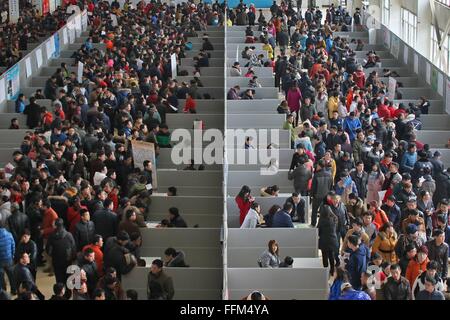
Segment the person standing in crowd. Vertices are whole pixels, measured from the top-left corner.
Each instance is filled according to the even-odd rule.
[[[382,288],[385,301],[386,300],[411,300],[412,296],[411,295],[411,287],[409,281],[401,275],[400,265],[396,264],[392,264],[390,268],[391,277],[388,278],[386,282]]]
[[[155,287],[154,282],[156,282],[160,287],[162,292],[161,296],[163,300],[172,300],[175,294],[172,278],[168,275],[166,273],[163,269],[163,261],[159,259],[155,259],[152,263],[150,271],[148,275],[147,288],[147,294],[149,301],[153,294],[151,289]]]

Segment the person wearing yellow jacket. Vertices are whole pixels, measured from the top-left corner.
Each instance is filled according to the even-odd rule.
[[[328,100],[328,113],[329,119],[331,119],[334,111],[338,111],[339,99],[339,94],[337,91],[333,93]]]
[[[274,56],[273,53],[274,52],[272,46],[267,42],[269,41],[265,40],[263,45],[262,48],[264,51],[267,51],[267,54],[269,59],[273,59]]]

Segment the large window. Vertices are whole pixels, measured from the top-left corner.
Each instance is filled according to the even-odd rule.
[[[430,30],[431,39],[430,56],[430,60],[438,67],[448,73],[450,72],[450,63],[449,65],[450,57],[450,37],[447,35],[443,35],[443,31],[440,30],[441,35],[444,39],[442,49],[443,55],[437,55],[439,51],[438,41],[436,35],[435,28],[432,24]]]
[[[402,8],[401,11],[402,20],[401,29],[401,33],[403,40],[413,47],[416,45],[417,33],[417,16],[410,11],[406,9]]]
[[[449,6],[450,6],[450,0],[436,0],[436,1],[446,5]]]
[[[385,25],[389,25],[390,15],[390,4],[391,0],[383,0],[382,17],[382,23]]]

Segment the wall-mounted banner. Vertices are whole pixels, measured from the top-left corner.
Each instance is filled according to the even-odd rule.
[[[415,52],[414,57],[414,71],[417,75],[419,73],[418,58],[418,56]]]
[[[53,58],[59,58],[60,54],[60,40],[58,32],[53,35],[54,49]]]
[[[49,13],[50,8],[49,1],[50,0],[42,0],[42,15],[44,15],[48,13]]]
[[[87,30],[88,26],[88,17],[87,10],[84,10],[82,13],[81,18],[82,26],[82,30],[85,31]]]
[[[6,74],[6,87],[7,99],[10,100],[16,100],[19,94],[20,88],[20,67],[18,63],[12,67]]]
[[[63,45],[66,45],[68,42],[68,29],[66,26],[63,30]]]
[[[431,84],[431,67],[430,63],[426,62],[426,82],[429,84]]]
[[[391,42],[391,40],[390,31],[386,29],[384,29],[383,34],[383,39],[384,45],[388,48],[390,48]]]
[[[433,67],[431,71],[431,86],[434,91],[437,91],[438,87],[438,73],[437,69]]]
[[[17,22],[20,15],[19,8],[19,0],[9,0],[9,22],[11,23],[15,23]]]
[[[400,40],[397,36],[393,35],[391,39],[391,52],[393,56],[397,59],[399,58],[400,44]]]
[[[172,54],[171,57],[171,65],[172,79],[176,79],[177,75],[177,63],[176,54]]]
[[[404,46],[403,57],[403,61],[405,65],[408,64],[409,49],[405,44]]]
[[[37,67],[40,68],[42,66],[43,62],[42,51],[41,49],[37,49],[36,51],[36,55]]]
[[[27,57],[25,61],[26,69],[26,76],[27,78],[31,77],[32,73],[32,68],[31,59],[29,56],[28,59]]]
[[[75,23],[76,35],[78,37],[80,37],[82,32],[82,28],[81,15],[76,15],[74,21],[75,19]]]
[[[444,94],[444,78],[442,73],[440,72],[438,72],[438,86],[437,90],[439,95],[443,96]]]
[[[47,59],[50,59],[52,56],[54,52],[54,44],[53,39],[51,39],[46,42],[46,47]]]
[[[0,103],[2,103],[6,98],[6,86],[5,77],[2,77],[0,80]]]

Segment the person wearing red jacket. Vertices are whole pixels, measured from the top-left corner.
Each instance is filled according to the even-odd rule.
[[[103,244],[103,239],[101,235],[96,234],[94,237],[93,243],[88,245],[84,246],[82,250],[84,252],[85,250],[89,248],[93,250],[95,254],[95,261],[97,268],[97,272],[100,278],[104,274],[103,267],[103,254],[102,250]]]
[[[196,102],[194,98],[188,93],[186,95],[186,100],[185,105],[183,111],[185,113],[196,113]]]
[[[87,207],[82,205],[80,201],[81,201],[79,197],[76,197],[73,201],[73,205],[68,208],[67,213],[67,219],[69,224],[69,228],[68,232],[73,233],[77,224],[81,220],[80,211],[82,209],[87,209]]]
[[[378,232],[379,228],[389,221],[389,220],[386,214],[383,210],[379,208],[379,202],[375,200],[370,202],[369,206],[369,210],[372,214],[373,218],[373,223],[376,227],[376,228]]]
[[[357,71],[353,73],[353,78],[356,85],[360,88],[364,88],[366,81],[365,74],[362,68],[363,67],[358,67],[358,69]]]
[[[239,193],[236,197],[235,200],[240,211],[240,224],[241,226],[252,204],[255,200],[250,194],[251,192],[250,188],[248,186],[244,185],[241,189]]]
[[[41,227],[41,232],[44,239],[48,239],[49,235],[54,231],[56,230],[55,226],[55,222],[58,218],[58,216],[56,212],[51,208],[51,204],[50,200],[47,199],[43,201],[42,208],[44,212],[43,213],[43,219]]]

